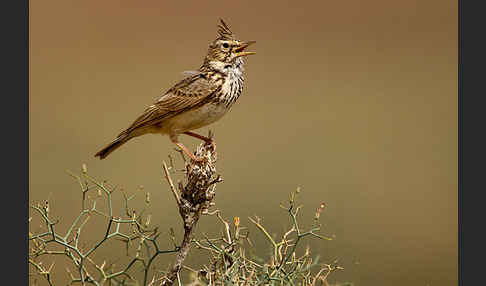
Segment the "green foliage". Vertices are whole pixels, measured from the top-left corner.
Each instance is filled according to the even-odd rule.
[[[80,176],[69,173],[78,183],[81,189],[81,211],[69,228],[66,233],[62,234],[56,229],[56,224],[60,221],[53,219],[50,215],[49,201],[30,206],[44,223],[45,229],[39,233],[29,232],[30,247],[28,262],[41,275],[46,279],[49,285],[53,285],[52,275],[51,271],[54,264],[48,267],[44,267],[41,258],[48,256],[61,255],[67,257],[75,270],[74,274],[68,266],[67,270],[70,277],[70,284],[112,285],[148,285],[148,274],[153,261],[159,254],[176,253],[179,249],[175,244],[173,249],[160,250],[157,240],[159,233],[157,228],[149,228],[151,215],[144,215],[146,208],[138,213],[129,207],[130,202],[136,195],[128,195],[122,191],[124,202],[123,212],[118,216],[114,216],[112,202],[112,197],[117,188],[110,188],[103,182],[99,182],[87,175],[87,169],[83,164],[83,170]],[[136,246],[136,252],[127,265],[119,269],[115,269],[104,261],[97,264],[90,256],[104,244],[115,239],[125,243],[127,252],[130,246]],[[89,248],[84,247],[80,241],[81,234],[88,236],[83,231],[88,221],[95,215],[106,221],[106,230],[101,234],[102,238]],[[142,264],[144,276],[143,284],[137,282],[130,273],[135,264]],[[149,193],[144,193],[147,206],[151,203]],[[90,237],[99,237],[100,235],[89,233]],[[122,231],[124,224],[130,230]],[[53,250],[60,247],[64,250]]]
[[[117,188],[109,188],[105,182],[98,182],[88,175],[85,165],[80,176],[71,174],[81,188],[81,210],[66,232],[62,234],[56,230],[57,221],[50,216],[50,207],[48,201],[30,206],[35,214],[43,221],[44,229],[35,233],[29,231],[29,263],[36,274],[43,276],[49,285],[53,285],[52,272],[54,263],[47,267],[43,265],[45,258],[56,256],[66,256],[73,267],[67,269],[71,284],[92,285],[162,285],[167,276],[162,272],[149,277],[149,272],[154,261],[160,254],[176,253],[182,248],[175,238],[174,229],[170,229],[168,239],[172,240],[173,248],[164,250],[159,248],[158,239],[160,234],[157,228],[150,228],[151,215],[144,215],[151,200],[148,192],[144,194],[147,207],[138,213],[129,207],[130,201],[135,197],[122,192],[124,199],[123,210],[119,217],[113,215],[112,197]],[[325,206],[321,204],[316,210],[312,227],[306,230],[301,229],[298,220],[298,215],[301,208],[295,201],[300,194],[300,188],[291,194],[288,206],[280,205],[288,215],[292,226],[277,239],[271,236],[258,216],[248,219],[265,238],[272,250],[269,258],[265,259],[265,255],[254,254],[248,228],[241,225],[240,217],[235,217],[232,224],[225,220],[219,210],[203,213],[209,216],[215,216],[224,228],[222,237],[211,238],[204,234],[200,238],[191,240],[192,248],[198,249],[207,255],[207,263],[196,269],[183,265],[183,271],[188,271],[191,281],[188,285],[324,285],[328,286],[327,278],[333,272],[344,268],[334,264],[320,264],[318,256],[312,257],[308,246],[303,253],[297,253],[297,246],[307,239],[331,240],[331,238],[318,234],[320,229],[319,218]],[[102,245],[114,239],[125,242],[127,253],[130,246],[137,248],[127,265],[115,267],[105,261],[115,261],[115,256],[102,261],[95,262],[92,256]],[[106,228],[101,235],[94,233],[82,233],[88,220],[96,216],[106,221]],[[102,237],[90,247],[81,247],[80,240],[81,233],[85,236]],[[144,279],[137,281],[134,274],[142,269]],[[177,284],[182,285],[179,274]],[[141,268],[134,268],[137,263]]]
[[[305,237],[326,240],[331,240],[331,238],[317,234],[321,227],[318,220],[325,205],[321,204],[316,211],[313,226],[308,230],[302,230],[299,225],[297,217],[301,206],[295,205],[295,199],[300,189],[291,194],[288,207],[280,206],[288,213],[292,226],[278,240],[271,236],[269,232],[263,225],[260,218],[256,216],[249,219],[264,236],[272,249],[272,254],[266,262],[261,255],[254,255],[248,254],[252,246],[248,236],[247,228],[240,225],[240,217],[235,217],[232,225],[223,219],[219,211],[213,212],[224,226],[224,235],[219,238],[210,239],[206,236],[202,239],[193,241],[199,249],[206,250],[209,255],[207,264],[198,271],[191,269],[192,285],[317,285],[328,285],[327,280],[328,275],[335,271],[344,269],[338,265],[324,264],[318,264],[318,257],[312,258],[308,246],[304,253],[299,255],[296,251],[297,247]]]

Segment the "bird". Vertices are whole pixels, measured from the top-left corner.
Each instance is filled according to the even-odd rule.
[[[94,155],[102,160],[131,139],[147,134],[157,134],[168,135],[171,141],[193,160],[199,162],[206,159],[202,157],[197,157],[179,141],[179,134],[185,134],[199,139],[211,144],[215,150],[215,144],[212,138],[196,134],[193,130],[206,126],[219,120],[228,112],[241,95],[245,81],[244,76],[244,60],[247,56],[256,54],[256,52],[245,50],[257,41],[238,41],[224,20],[220,19],[217,27],[218,37],[210,43],[208,51],[199,70],[185,72],[185,77],[169,89],[157,100],[145,109],[143,113],[126,129],[121,132],[112,142]]]

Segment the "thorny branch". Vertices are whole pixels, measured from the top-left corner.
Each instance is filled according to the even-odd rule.
[[[193,281],[192,286],[207,285],[236,285],[240,286],[259,285],[308,285],[313,286],[322,285],[329,286],[327,278],[330,273],[344,268],[336,265],[324,264],[318,264],[318,257],[312,259],[309,246],[303,255],[297,256],[296,246],[306,237],[312,237],[330,241],[330,238],[317,234],[321,226],[318,222],[320,215],[324,208],[325,204],[318,206],[315,213],[313,226],[308,230],[302,230],[297,218],[301,206],[295,205],[295,197],[300,192],[299,188],[295,193],[291,194],[289,206],[284,208],[289,216],[291,224],[290,228],[282,234],[280,239],[271,235],[262,223],[260,217],[248,218],[263,235],[270,244],[273,256],[266,260],[251,253],[252,243],[249,239],[249,232],[247,228],[240,225],[240,217],[235,217],[232,226],[224,219],[219,211],[212,212],[224,226],[220,238],[210,238],[203,233],[203,239],[192,239],[197,248],[209,254],[209,263],[198,270],[187,268],[192,274]],[[243,247],[247,243],[251,248]],[[250,253],[246,253],[249,248]],[[293,234],[294,238],[290,238]]]
[[[124,192],[125,208],[121,216],[114,217],[111,197],[117,188],[110,188],[105,182],[101,183],[88,176],[86,166],[83,165],[81,176],[68,173],[77,181],[81,188],[82,199],[80,212],[65,234],[58,232],[55,227],[58,221],[50,217],[50,207],[48,201],[30,206],[45,224],[45,231],[40,233],[29,232],[29,239],[31,246],[29,253],[29,262],[47,281],[52,286],[51,272],[54,263],[48,269],[42,266],[41,258],[47,255],[59,255],[66,256],[72,263],[77,272],[77,276],[67,269],[70,279],[69,284],[94,285],[103,285],[108,282],[112,285],[126,285],[127,280],[136,281],[129,272],[136,263],[142,264],[144,275],[144,285],[147,285],[149,269],[155,258],[161,254],[172,253],[179,251],[177,246],[168,250],[161,250],[158,245],[157,239],[159,235],[157,228],[149,229],[150,215],[145,216],[145,222],[142,215],[146,209],[142,210],[141,214],[137,216],[136,212],[129,209],[129,202],[135,195],[127,196]],[[112,265],[106,265],[106,261],[98,264],[90,257],[100,246],[112,239],[120,240],[126,244],[127,251],[131,244],[138,243],[138,248],[135,256],[126,266],[115,271]],[[107,219],[105,232],[101,238],[90,248],[85,249],[79,245],[83,228],[94,214]],[[124,233],[121,229],[121,225],[128,225],[132,233]],[[104,201],[106,205],[106,212],[99,207],[99,201]],[[51,250],[55,245],[62,247],[63,251]],[[147,257],[142,257],[141,252],[142,247],[146,249]],[[146,193],[147,208],[150,202],[149,193]]]

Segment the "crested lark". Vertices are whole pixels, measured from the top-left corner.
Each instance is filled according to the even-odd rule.
[[[184,134],[198,138],[214,145],[212,139],[189,131],[211,124],[220,119],[236,101],[242,92],[244,80],[243,73],[243,57],[254,54],[244,50],[256,41],[243,42],[236,40],[231,30],[221,19],[218,28],[219,37],[211,43],[203,63],[199,70],[188,72],[186,77],[171,88],[159,99],[145,110],[127,129],[120,133],[115,140],[96,154],[98,158],[103,159],[116,149],[131,139],[145,134],[154,133],[169,135],[171,141],[192,159],[196,161],[205,160],[201,158],[196,158],[178,139],[178,134]]]

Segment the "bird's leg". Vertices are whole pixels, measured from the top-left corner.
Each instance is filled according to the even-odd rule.
[[[203,136],[193,132],[187,131],[183,133],[185,134],[196,138],[197,138],[204,141],[212,146],[214,152],[216,150],[216,146],[215,141],[211,138]]]
[[[171,136],[171,141],[181,149],[186,155],[190,157],[193,161],[200,162],[207,160],[207,158],[205,157],[197,157],[186,148],[182,143],[178,141],[177,137],[175,137]]]

